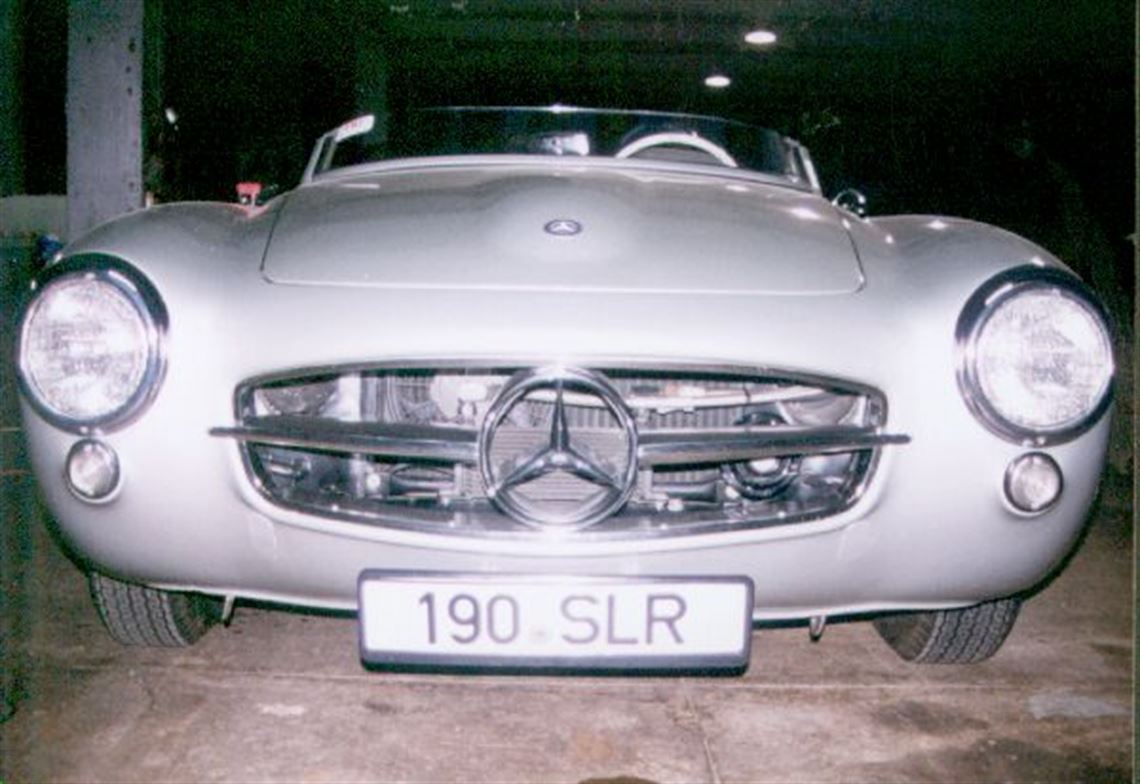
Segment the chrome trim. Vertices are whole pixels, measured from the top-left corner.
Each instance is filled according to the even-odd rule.
[[[301,186],[346,174],[350,176],[360,173],[382,172],[391,168],[404,168],[405,161],[417,168],[425,165],[434,167],[438,161],[448,166],[494,164],[504,159],[516,163],[536,160],[559,161],[559,156],[501,153],[463,153],[454,155],[383,159],[347,166],[328,168],[337,141],[335,137],[341,125],[319,136],[314,144],[300,182]],[[608,156],[576,156],[562,162],[577,167],[591,161],[596,164],[617,160],[625,164],[650,164],[647,168],[669,170],[679,165],[683,171],[689,167],[723,176],[728,168],[734,177],[737,172],[755,176],[763,181],[820,193],[821,189],[814,165],[806,148],[800,143],[787,137],[780,137],[791,145],[790,153],[806,174],[806,182],[793,175],[737,168],[735,160],[724,166],[693,164],[674,164],[666,166],[650,161],[635,161]],[[554,104],[549,106],[464,105],[426,107],[417,111],[425,114],[434,113],[441,114],[459,112],[520,111],[546,112],[552,114],[601,114],[712,122],[734,127],[776,133],[773,130],[714,115],[638,110],[604,109],[593,107]]]
[[[864,452],[867,461],[858,468],[862,480],[850,489],[845,504],[827,510],[790,513],[784,516],[700,509],[669,514],[665,519],[660,511],[630,505],[606,520],[606,525],[575,529],[524,526],[493,508],[489,502],[479,501],[452,505],[445,509],[429,510],[410,505],[387,504],[385,509],[377,511],[366,503],[345,498],[319,508],[302,494],[285,499],[271,495],[252,471],[251,480],[258,491],[273,506],[299,513],[317,522],[332,519],[379,529],[391,529],[442,537],[520,541],[553,540],[571,536],[575,542],[599,542],[672,538],[759,530],[814,522],[835,517],[853,508],[864,496],[876,467],[877,454]]]
[[[728,363],[643,359],[626,359],[608,355],[590,356],[569,355],[560,359],[560,366],[579,367],[607,374],[618,373],[679,373],[737,378],[767,378],[872,398],[883,403],[882,419],[886,421],[886,402],[882,392],[872,386],[835,377],[763,366],[752,366]],[[319,376],[338,376],[362,372],[455,370],[481,374],[497,372],[509,375],[521,369],[550,365],[550,357],[523,355],[516,357],[474,355],[466,358],[388,359],[379,361],[295,367],[249,377],[243,381],[235,392],[235,415],[241,416],[245,391],[261,385]]]
[[[209,432],[212,436],[233,438],[239,441],[286,447],[297,447],[390,457],[476,465],[479,461],[477,445],[477,431],[471,429],[369,422],[350,422],[295,415],[249,417],[244,426],[211,428]]]
[[[804,172],[806,179],[811,190],[816,193],[822,193],[821,184],[812,159],[810,154],[805,146],[801,143],[793,139],[785,137],[786,142],[800,167]]]
[[[1065,488],[1065,481],[1064,474],[1056,460],[1046,453],[1036,451],[1020,455],[1009,462],[1003,478],[1003,492],[1005,500],[1017,513],[1029,517],[1038,516],[1054,508],[1064,494]],[[1022,462],[1032,460],[1041,461],[1051,466],[1057,475],[1058,483],[1057,495],[1047,504],[1039,509],[1026,509],[1015,502],[1011,488],[1015,471]]]
[[[24,304],[19,326],[17,345],[17,376],[22,393],[39,415],[55,426],[72,433],[108,432],[125,426],[136,420],[150,404],[160,386],[166,370],[166,338],[169,327],[168,312],[157,290],[141,272],[121,259],[102,253],[84,253],[69,257],[48,267],[32,282],[29,297]],[[90,278],[108,282],[124,294],[144,322],[148,356],[145,370],[138,387],[126,401],[114,411],[90,420],[68,417],[57,412],[40,399],[27,373],[25,344],[28,320],[36,304],[51,285],[69,278]]]
[[[557,527],[525,527],[495,509],[488,500],[456,501],[438,510],[387,502],[381,510],[365,501],[342,498],[331,504],[320,504],[300,493],[285,499],[267,488],[253,465],[251,449],[239,449],[244,473],[257,493],[273,506],[299,513],[317,522],[330,518],[379,529],[388,528],[435,536],[510,540],[555,539],[568,535],[585,542],[667,538],[763,529],[824,520],[849,511],[863,499],[875,476],[882,455],[874,443],[852,454],[858,464],[852,469],[843,504],[822,511],[810,510],[770,516],[744,510],[723,511],[700,508],[669,514],[669,524],[663,527],[660,511],[630,504],[607,519],[605,529],[562,530]],[[874,387],[833,377],[771,368],[728,364],[614,358],[609,356],[563,358],[563,366],[576,366],[599,372],[670,373],[755,379],[767,378],[865,397],[875,409],[877,421],[885,425],[890,407],[884,395]],[[234,415],[240,420],[248,417],[250,396],[259,385],[314,376],[347,375],[369,372],[462,370],[477,374],[496,372],[508,374],[549,364],[549,358],[475,356],[461,359],[389,360],[295,368],[249,377],[234,390]],[[256,439],[242,437],[242,427],[214,427],[209,433],[253,443]],[[888,444],[909,442],[909,436],[883,436]],[[362,423],[348,422],[355,432]],[[437,433],[447,428],[431,427]]]
[[[818,455],[867,450],[882,446],[910,443],[910,436],[900,434],[880,434],[876,428],[834,426],[821,428],[793,427],[775,427],[746,433],[739,430],[672,431],[654,431],[641,435],[637,461],[642,467],[732,462],[797,455]]]
[[[788,401],[796,401],[818,393],[817,388],[799,384],[768,392],[755,394],[732,391],[719,391],[708,393],[701,397],[685,398],[681,404],[674,398],[658,396],[633,394],[625,396],[623,400],[626,406],[632,410],[653,410],[682,408],[697,410],[707,408],[756,405],[767,403],[782,403]],[[587,395],[567,392],[564,398],[571,404],[581,406],[605,407],[600,401]],[[544,396],[535,396],[535,400],[553,401],[553,394]]]
[[[562,218],[558,218],[549,221],[544,224],[543,228],[546,233],[553,236],[568,237],[575,236],[581,233],[583,227],[580,222],[572,219]]]
[[[520,522],[542,528],[578,529],[588,527],[610,517],[624,506],[634,491],[639,467],[638,432],[632,415],[618,391],[600,374],[580,368],[549,366],[522,370],[512,377],[488,410],[480,432],[478,450],[480,471],[488,496],[497,507]],[[555,391],[550,438],[546,447],[528,458],[503,477],[491,456],[495,434],[505,418],[531,391],[550,388]],[[619,477],[612,475],[594,458],[576,448],[566,420],[564,392],[566,386],[601,401],[614,417],[627,440],[624,470]],[[515,495],[515,488],[564,469],[603,489],[601,496],[589,498],[568,513],[542,514]]]
[[[850,213],[861,219],[866,218],[868,211],[868,199],[860,190],[853,188],[846,188],[838,193],[831,201],[833,205]]]
[[[457,169],[479,167],[512,168],[529,167],[558,168],[572,170],[612,170],[635,173],[658,174],[663,173],[694,176],[710,176],[723,180],[775,185],[805,192],[815,192],[810,183],[786,174],[767,173],[749,169],[725,167],[719,164],[682,163],[645,159],[578,156],[566,157],[531,154],[481,154],[476,155],[425,156],[368,162],[330,169],[324,173],[316,172],[310,182],[303,182],[299,187],[334,185],[340,181],[357,177],[399,172],[435,169]]]
[[[982,392],[978,379],[976,353],[978,336],[990,317],[1002,303],[1032,288],[1052,289],[1072,297],[1087,307],[1100,322],[1111,348],[1110,320],[1106,311],[1092,291],[1074,275],[1059,268],[1043,268],[1035,266],[1020,266],[995,275],[981,285],[968,299],[961,312],[955,330],[956,352],[956,376],[959,390],[968,409],[986,428],[1003,439],[1025,446],[1051,446],[1067,442],[1085,433],[1099,421],[1111,404],[1114,390],[1111,378],[1100,401],[1076,424],[1052,430],[1039,430],[1024,427],[1008,421],[995,409]]]
[[[334,148],[333,141],[336,132],[334,128],[319,137],[315,143],[299,184],[303,185],[311,182],[317,174],[327,166],[330,154]]]
[[[122,479],[121,466],[116,452],[111,447],[99,440],[84,438],[73,444],[64,461],[63,479],[65,484],[74,497],[87,504],[98,505],[110,504],[118,496],[122,486]],[[92,450],[102,453],[108,460],[112,470],[112,479],[109,491],[100,496],[90,496],[84,493],[73,484],[71,477],[71,470],[72,462],[78,453],[87,450]]]

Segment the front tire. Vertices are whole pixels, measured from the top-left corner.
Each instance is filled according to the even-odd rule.
[[[134,646],[183,647],[191,645],[200,638],[219,617],[217,603],[202,595],[172,592],[120,581],[92,571],[88,576],[92,598],[102,620],[110,635],[121,644]]]
[[[989,658],[999,650],[1014,625],[1020,609],[1020,599],[1006,598],[959,609],[899,614],[880,617],[874,620],[875,628],[892,649],[904,659],[917,663],[954,664],[976,663]]]

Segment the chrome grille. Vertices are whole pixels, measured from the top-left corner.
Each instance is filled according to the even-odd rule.
[[[907,436],[884,433],[886,402],[877,391],[842,381],[733,369],[686,368],[590,368],[616,390],[636,425],[637,449],[636,483],[621,510],[573,535],[599,537],[664,536],[797,523],[833,515],[853,505],[870,479],[882,448],[907,442]],[[523,367],[443,365],[358,367],[295,373],[250,381],[237,389],[236,424],[214,428],[213,435],[238,439],[251,480],[271,502],[318,516],[460,536],[528,536],[537,532],[502,511],[488,492],[478,455],[481,428],[495,399]],[[553,395],[540,391],[516,406],[497,429],[486,459],[507,470],[540,451],[549,439],[556,406]],[[571,389],[560,404],[575,444],[603,468],[619,462],[625,432],[609,410]],[[572,506],[599,492],[596,484],[559,469],[528,482],[518,492],[528,503]]]

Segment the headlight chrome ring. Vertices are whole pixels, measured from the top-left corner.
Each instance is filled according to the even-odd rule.
[[[33,293],[26,306],[20,325],[18,344],[19,381],[25,397],[42,417],[61,429],[82,434],[119,428],[135,419],[154,396],[165,372],[165,338],[169,323],[166,309],[155,287],[135,268],[114,257],[101,254],[79,254],[50,267],[33,283]]]
[[[957,323],[957,381],[968,408],[991,431],[1009,441],[1023,445],[1044,446],[1066,442],[1089,430],[1103,415],[1111,403],[1113,360],[1107,314],[1089,289],[1072,275],[1056,268],[1021,267],[998,274],[980,287],[968,300]]]

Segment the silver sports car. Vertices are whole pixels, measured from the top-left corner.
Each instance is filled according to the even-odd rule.
[[[865,615],[906,660],[971,663],[995,654],[1013,625],[1022,599],[1072,548],[1098,485],[1108,433],[1113,364],[1105,313],[1086,287],[1049,252],[1005,231],[966,220],[928,216],[861,217],[857,199],[825,200],[807,149],[775,132],[704,116],[552,107],[537,109],[450,108],[348,122],[319,139],[298,188],[261,206],[183,203],[133,213],[80,237],[35,281],[19,330],[18,359],[30,456],[62,538],[86,561],[94,601],[110,633],[124,644],[189,645],[241,599],[356,611],[362,659],[369,665],[643,669],[743,668],[756,621],[803,619],[817,636],[828,618]]]

